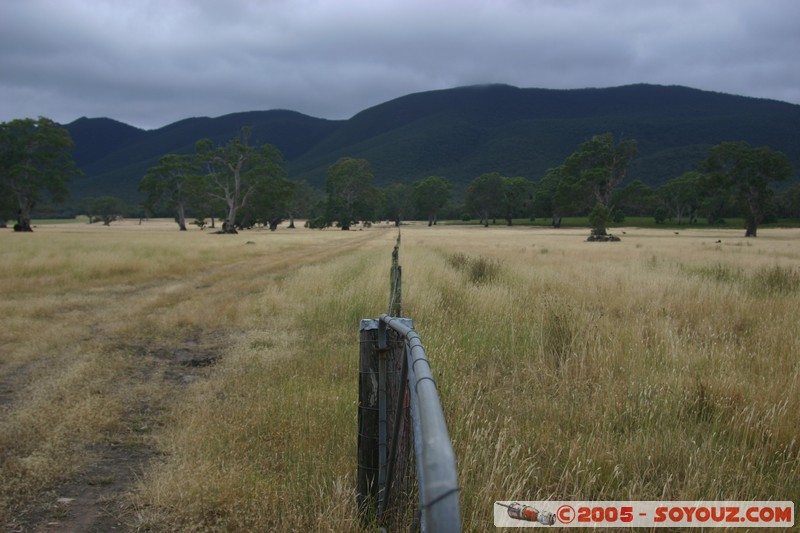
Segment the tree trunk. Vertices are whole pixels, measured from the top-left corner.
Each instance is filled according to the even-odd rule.
[[[395,219],[395,227],[399,227],[401,222],[400,216],[398,214]]]
[[[757,226],[760,221],[764,221],[760,211],[754,203],[752,197],[749,201],[749,212],[746,216],[746,230],[745,237],[757,237]]]
[[[178,204],[177,209],[177,222],[179,226],[179,231],[187,231],[185,219],[185,212],[183,204]]]
[[[591,235],[598,236],[605,236],[607,235],[607,231],[605,227],[598,227],[596,228],[592,228],[591,233]]]
[[[294,215],[290,213],[290,222],[288,226],[288,229],[295,229],[294,219]]]
[[[748,220],[746,224],[746,230],[745,237],[757,237],[757,225],[755,221],[753,220]]]
[[[21,208],[18,212],[18,223],[14,225],[14,232],[32,232],[30,210]]]
[[[228,200],[228,212],[222,226],[222,233],[227,234],[237,234],[235,224],[236,218],[237,208],[235,204],[232,200]]]
[[[553,215],[552,218],[552,226],[555,228],[559,228],[561,227],[562,217],[557,215]]]

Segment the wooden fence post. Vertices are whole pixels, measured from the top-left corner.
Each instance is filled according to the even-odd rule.
[[[378,321],[366,319],[361,321],[360,328],[359,381],[358,438],[357,502],[360,514],[375,506],[371,503],[377,498],[378,484],[379,460],[378,453],[379,439],[378,428],[379,424],[378,409]]]
[[[399,261],[400,236],[398,233],[397,242],[392,253],[392,265],[390,271],[390,298],[388,314],[391,316],[398,317],[402,315],[402,270]]]

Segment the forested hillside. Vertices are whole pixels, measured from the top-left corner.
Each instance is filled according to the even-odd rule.
[[[434,174],[446,176],[460,189],[480,173],[497,171],[505,175],[540,179],[548,168],[559,165],[579,144],[597,133],[611,132],[619,138],[638,139],[640,150],[627,178],[657,185],[696,167],[712,146],[724,141],[743,140],[755,146],[766,145],[787,154],[798,172],[800,163],[800,105],[704,91],[676,86],[633,85],[613,88],[564,90],[522,89],[504,85],[466,87],[411,94],[362,111],[346,121],[331,121],[282,110],[237,113],[216,118],[191,118],[148,132],[107,119],[80,119],[66,126],[75,140],[75,160],[85,175],[72,184],[74,198],[109,193],[130,200],[137,199],[136,188],[143,174],[162,154],[192,152],[195,140],[206,137],[221,142],[236,135],[243,126],[252,126],[254,142],[275,144],[285,157],[288,176],[322,185],[326,169],[344,155],[370,160],[378,184],[413,181]]]
[[[113,195],[131,201],[138,198],[137,186],[148,168],[156,164],[161,156],[170,153],[182,154],[194,152],[195,141],[203,138],[222,143],[234,136],[245,126],[251,127],[254,142],[275,144],[287,161],[297,158],[334,131],[340,122],[314,118],[291,111],[274,110],[231,114],[215,118],[189,118],[156,130],[144,131],[107,119],[80,119],[66,126],[72,135],[75,146],[74,159],[85,175],[72,183],[73,198],[79,199],[86,196]],[[127,142],[114,142],[110,140],[126,138]]]

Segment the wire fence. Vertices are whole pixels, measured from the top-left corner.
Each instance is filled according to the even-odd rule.
[[[461,527],[455,459],[437,391],[425,350],[411,320],[384,314],[380,318],[362,320],[360,326],[358,439],[357,505],[366,524],[376,523],[385,528],[401,531],[458,532]],[[401,271],[399,263],[400,236],[398,234],[390,275],[390,313],[401,315]]]

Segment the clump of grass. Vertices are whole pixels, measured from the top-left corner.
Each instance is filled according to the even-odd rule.
[[[575,318],[570,306],[566,302],[549,301],[545,306],[542,322],[541,337],[542,352],[544,357],[555,369],[559,369],[574,352],[578,332]]]
[[[469,257],[465,254],[460,252],[457,252],[446,255],[446,262],[452,267],[457,270],[463,270],[466,268],[469,261]]]
[[[708,266],[697,267],[694,271],[699,275],[707,279],[718,282],[735,282],[740,280],[743,276],[743,272],[741,268],[722,263],[715,263],[715,264]]]
[[[500,272],[500,265],[499,261],[483,257],[479,257],[472,260],[469,265],[468,274],[470,281],[477,284],[484,283],[488,283],[494,281],[498,276]]]
[[[472,283],[477,284],[491,283],[497,279],[501,270],[500,262],[497,260],[480,256],[474,258],[460,252],[456,252],[447,256],[447,263],[455,269],[463,272]]]
[[[772,295],[783,295],[795,293],[800,287],[800,273],[797,269],[778,265],[768,267],[764,267],[756,271],[749,280],[749,284],[752,291],[757,294],[769,296]]]

